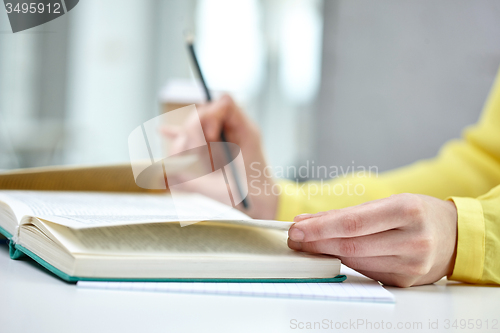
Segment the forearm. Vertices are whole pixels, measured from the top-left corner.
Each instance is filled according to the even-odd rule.
[[[437,157],[384,173],[379,176],[372,174],[370,178],[358,177],[354,179],[338,179],[327,182],[331,190],[337,189],[336,193],[328,192],[327,188],[318,191],[316,187],[325,185],[313,182],[308,185],[292,187],[290,183],[282,182],[282,187],[288,186],[288,192],[283,188],[280,196],[277,217],[281,219],[291,220],[295,213],[314,212],[351,206],[400,193],[413,193],[427,195],[442,199],[452,196],[477,197],[485,193],[500,183],[500,74],[485,105],[481,119],[477,124],[465,131],[462,139],[449,142],[441,150]],[[354,186],[361,183],[367,191],[361,194],[348,194],[348,188],[350,184]]]
[[[351,206],[401,193],[411,193],[429,195],[443,200],[451,196],[478,197],[500,183],[500,157],[487,152],[468,138],[480,130],[486,135],[495,136],[497,131],[482,131],[481,127],[477,126],[470,130],[464,139],[452,141],[446,144],[437,157],[377,175],[366,173],[352,177],[319,182],[294,183],[289,181],[280,181],[281,194],[277,211],[277,219],[284,220],[291,220],[295,215],[303,213],[315,213],[319,211],[342,208]]]
[[[279,180],[278,183],[281,193],[279,197],[276,219],[286,221],[292,221],[295,216],[300,214],[307,213],[313,214],[317,212],[343,208],[360,204],[369,201],[390,196],[394,191],[391,189],[379,178],[374,176],[363,178],[338,178],[333,180],[321,181],[312,181],[300,183],[287,180]]]

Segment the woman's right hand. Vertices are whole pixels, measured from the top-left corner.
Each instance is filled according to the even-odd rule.
[[[175,129],[167,127],[162,128],[163,134],[171,140],[172,151],[181,152],[190,146],[190,140],[197,140],[194,134],[198,125],[198,117],[200,122],[207,142],[220,142],[222,130],[227,141],[235,144],[240,147],[243,157],[247,179],[248,191],[247,200],[250,206],[246,210],[241,203],[236,207],[251,217],[262,219],[275,219],[278,197],[272,193],[273,179],[269,172],[265,172],[266,165],[259,130],[256,124],[248,118],[229,96],[225,95],[217,101],[197,106],[198,115],[194,115],[188,119],[183,127]],[[217,191],[227,191],[227,188],[215,190],[208,180],[205,186],[185,190],[198,192],[218,200]]]

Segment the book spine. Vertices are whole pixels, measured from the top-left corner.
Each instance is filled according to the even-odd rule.
[[[9,254],[11,259],[16,260],[26,255],[16,247],[14,241],[13,243],[12,238],[9,242]]]
[[[1,234],[7,238],[6,242],[8,243],[9,249],[9,255],[11,259],[18,259],[24,256],[25,254],[16,248],[15,244],[13,240],[13,235],[12,235],[4,229],[5,228],[0,227],[0,234]]]

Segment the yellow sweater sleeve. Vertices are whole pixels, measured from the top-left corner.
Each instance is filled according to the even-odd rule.
[[[500,284],[500,186],[498,186],[486,194],[476,199],[469,198],[455,197],[450,198],[455,202],[458,213],[458,239],[457,254],[453,272],[449,279],[475,283],[491,284],[492,283]]]
[[[337,178],[333,180],[299,183],[283,180],[279,181],[281,189],[276,219],[291,221],[294,216],[303,213],[312,213],[351,206],[399,193],[416,193],[428,195],[442,199],[451,198],[455,202],[458,212],[458,232],[457,257],[454,272],[450,278],[465,281],[479,283],[500,283],[500,221],[500,191],[497,187],[500,183],[500,73],[490,93],[478,123],[464,131],[462,139],[451,141],[444,145],[437,157],[377,175],[365,169],[357,170],[348,177]],[[488,194],[481,196],[491,190]]]

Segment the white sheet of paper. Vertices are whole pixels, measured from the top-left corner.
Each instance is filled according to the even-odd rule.
[[[392,293],[383,288],[378,282],[368,278],[343,265],[340,273],[347,275],[347,279],[341,283],[211,283],[195,282],[191,283],[185,282],[108,282],[78,281],[77,286],[81,288],[132,291],[167,292],[176,293],[212,294],[223,295],[294,298],[351,301],[374,302],[394,303],[395,299]]]

